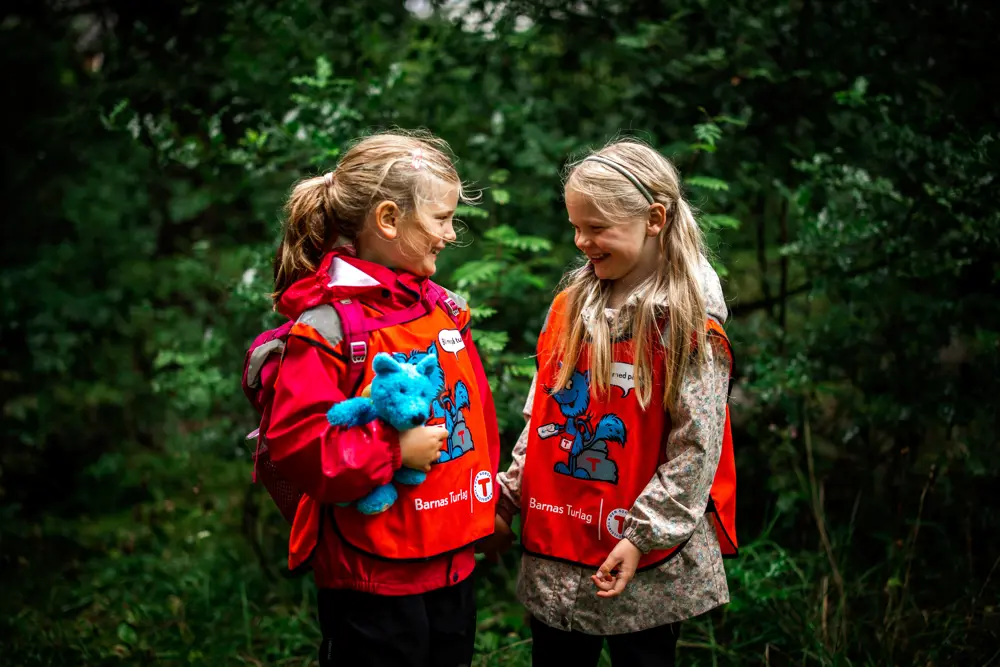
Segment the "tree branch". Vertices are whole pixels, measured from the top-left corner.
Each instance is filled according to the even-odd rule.
[[[815,280],[808,280],[802,284],[784,292],[783,296],[761,299],[746,303],[737,303],[729,309],[733,318],[747,315],[755,311],[763,309],[771,310],[776,305],[783,305],[786,300],[812,290],[816,282]],[[827,274],[827,278],[849,279],[877,271],[890,265],[888,259],[869,266],[863,267],[839,275]]]

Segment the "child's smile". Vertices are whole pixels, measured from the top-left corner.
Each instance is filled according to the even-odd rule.
[[[647,224],[645,220],[639,219],[620,222],[610,220],[588,198],[573,190],[566,190],[566,206],[570,221],[575,230],[574,243],[584,253],[593,266],[597,277],[603,280],[617,281],[625,279],[633,287],[651,274],[655,267],[656,257],[656,239],[647,234]]]

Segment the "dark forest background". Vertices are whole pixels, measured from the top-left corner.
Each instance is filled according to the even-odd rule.
[[[3,145],[0,353],[0,586],[2,662],[11,665],[309,665],[318,642],[312,582],[281,576],[287,528],[261,488],[251,485],[247,434],[256,424],[238,385],[243,355],[253,335],[273,322],[267,294],[283,199],[296,179],[331,169],[349,139],[383,127],[425,127],[452,143],[462,176],[483,188],[483,204],[461,210],[467,242],[443,255],[438,280],[470,297],[509,455],[533,364],[530,353],[553,289],[576,255],[561,199],[560,171],[571,157],[625,133],[643,138],[676,161],[708,236],[733,314],[728,326],[739,364],[732,400],[739,480],[740,559],[728,563],[732,604],[684,625],[681,665],[990,665],[1000,656],[998,479],[1000,216],[1000,77],[996,63],[1000,8],[992,2],[855,0],[477,1],[426,2],[53,0],[6,3],[0,14]],[[477,665],[527,665],[531,637],[513,593],[519,556],[513,551],[498,565],[481,564]]]

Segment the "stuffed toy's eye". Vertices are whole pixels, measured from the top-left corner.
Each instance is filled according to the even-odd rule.
[[[399,390],[401,394],[407,394],[408,392],[407,388],[404,386],[399,388]]]

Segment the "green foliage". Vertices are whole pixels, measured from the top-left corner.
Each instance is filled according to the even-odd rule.
[[[243,353],[253,335],[276,322],[268,295],[282,202],[295,180],[329,170],[353,138],[384,127],[426,127],[451,143],[463,178],[484,191],[481,203],[457,211],[467,229],[440,261],[439,281],[469,298],[503,433],[505,458],[520,429],[537,333],[562,275],[576,260],[559,178],[568,163],[618,135],[632,133],[673,157],[733,304],[729,330],[739,362],[732,397],[740,486],[741,558],[728,564],[732,603],[684,626],[680,664],[985,664],[996,657],[998,515],[991,501],[999,467],[995,408],[1000,368],[998,149],[1000,109],[988,81],[971,72],[989,70],[998,22],[995,7],[913,7],[848,0],[820,3],[623,2],[430,4],[429,16],[416,16],[403,3],[284,0],[270,4],[230,0],[170,5],[33,3],[10,11],[0,27],[0,43],[20,60],[4,70],[9,89],[25,91],[9,109],[5,195],[12,232],[3,247],[2,391],[4,444],[0,452],[4,656],[13,664],[311,664],[317,638],[311,582],[280,578],[286,529],[259,489],[249,484],[250,464],[243,435],[256,425],[238,385]],[[514,595],[517,554],[508,554],[499,567],[481,566],[478,665],[528,665],[530,634]]]

